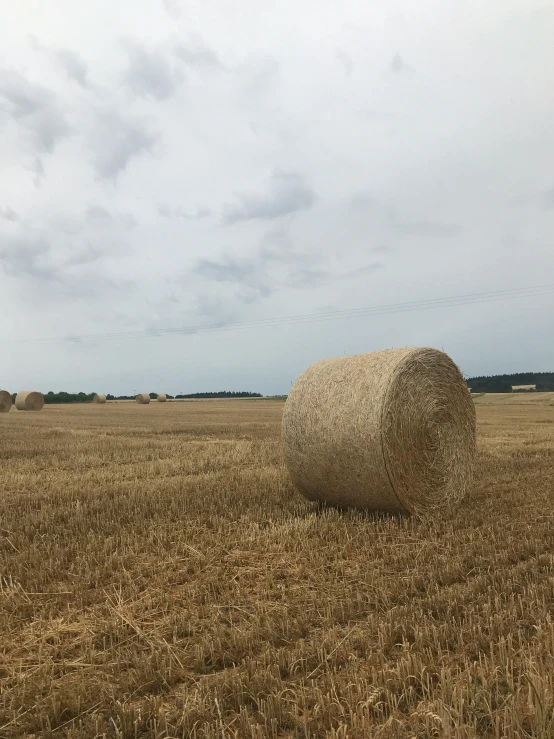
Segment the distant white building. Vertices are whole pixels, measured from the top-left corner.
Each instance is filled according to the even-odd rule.
[[[522,385],[512,386],[512,392],[531,391],[536,391],[536,384],[531,384],[529,385]]]

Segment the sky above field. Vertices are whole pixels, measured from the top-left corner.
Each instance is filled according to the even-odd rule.
[[[426,345],[446,350],[468,375],[554,369],[554,287],[532,297],[457,305],[285,323],[284,319],[554,283],[554,2],[405,0],[371,2],[222,0],[91,0],[24,1],[3,4],[0,49],[0,388],[128,393],[146,391],[177,393],[226,389],[281,393],[312,360],[397,346]],[[228,324],[263,322],[232,329]]]

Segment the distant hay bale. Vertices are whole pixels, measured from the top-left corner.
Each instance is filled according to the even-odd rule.
[[[96,394],[93,399],[93,402],[96,403],[101,404],[105,404],[107,400],[106,395],[102,394]]]
[[[419,513],[459,502],[464,497],[471,481],[476,437],[475,408],[461,372],[451,359],[441,351],[428,348],[407,348],[322,360],[310,366],[294,383],[285,405],[282,429],[285,460],[293,482],[308,499],[339,506],[379,511]]]
[[[12,397],[10,393],[4,390],[0,390],[0,413],[9,412],[11,408],[12,404]]]
[[[22,391],[17,394],[15,402],[16,409],[20,411],[41,411],[44,405],[44,398],[41,392],[34,391]]]
[[[157,395],[157,401],[160,402],[166,402],[167,400],[167,395],[162,393]]]
[[[526,385],[512,385],[511,388],[512,392],[521,392],[536,391],[536,384],[528,384]]]
[[[136,402],[139,404],[149,404],[150,402],[150,397],[149,393],[138,393],[136,397]]]

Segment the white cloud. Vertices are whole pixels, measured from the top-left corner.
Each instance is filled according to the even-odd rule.
[[[6,6],[0,76],[0,269],[0,329],[5,338],[22,336],[73,336],[68,345],[13,345],[4,365],[2,383],[85,389],[104,383],[108,392],[131,392],[133,383],[163,384],[169,392],[245,386],[269,392],[286,391],[291,379],[309,362],[321,356],[418,343],[445,347],[469,374],[553,367],[554,357],[542,338],[550,329],[553,297],[346,320],[268,328],[96,342],[94,348],[74,339],[84,334],[203,326],[431,298],[543,283],[554,267],[551,239],[554,215],[553,138],[554,14],[513,1],[459,6],[424,0],[413,15],[402,0],[375,6],[285,0],[276,5],[245,0],[240,11],[221,0],[185,3],[174,0],[119,1],[60,0],[55,9],[46,2],[31,11],[19,2]]]

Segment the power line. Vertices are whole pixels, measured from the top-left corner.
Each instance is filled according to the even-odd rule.
[[[152,329],[140,331],[128,331],[93,334],[74,335],[63,337],[40,337],[28,339],[3,339],[4,343],[43,343],[64,342],[70,340],[78,341],[137,338],[180,334],[184,335],[203,332],[239,330],[319,322],[360,317],[367,317],[450,307],[479,304],[524,298],[531,298],[554,294],[554,283],[549,284],[480,293],[475,293],[432,299],[379,305],[362,308],[294,315],[240,322],[190,326],[178,328]]]

